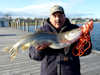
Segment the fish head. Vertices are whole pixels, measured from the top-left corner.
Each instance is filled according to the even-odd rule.
[[[85,24],[81,26],[82,32],[86,34],[87,33],[93,30],[93,20],[90,21]]]

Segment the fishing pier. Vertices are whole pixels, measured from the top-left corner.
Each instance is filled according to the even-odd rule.
[[[16,58],[15,60],[11,61],[10,62],[9,54],[6,52],[4,50],[5,47],[9,47],[13,45],[15,43],[23,36],[31,33],[32,32],[22,31],[24,30],[19,30],[18,28],[16,29],[12,27],[0,27],[0,75],[40,75],[40,63],[42,62],[38,62],[30,59],[28,55],[28,50],[26,51],[19,51],[19,53]],[[90,54],[90,55],[82,57],[80,57],[81,65],[81,71],[82,75],[100,75],[100,54],[94,51]],[[19,27],[18,25],[17,27]]]

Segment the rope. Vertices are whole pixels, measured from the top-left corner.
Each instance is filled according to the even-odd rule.
[[[72,54],[75,56],[81,56],[91,47],[90,36],[89,34],[84,34],[86,35],[82,35],[79,40],[79,41],[74,47],[72,51]],[[86,47],[86,48],[85,49],[85,47]]]
[[[75,56],[82,56],[91,46],[90,36],[89,32],[92,31],[93,27],[93,20],[91,20],[91,21],[82,26],[81,29],[83,34],[81,35],[79,40],[77,44],[76,44],[72,50],[72,54]]]

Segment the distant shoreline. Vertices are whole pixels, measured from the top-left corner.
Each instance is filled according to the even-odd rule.
[[[74,24],[85,24],[87,22],[78,22],[76,23],[71,23]],[[100,23],[100,22],[93,22],[96,23]]]
[[[100,22],[93,22],[96,23],[100,23]]]

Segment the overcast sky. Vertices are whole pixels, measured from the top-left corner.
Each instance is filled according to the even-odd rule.
[[[38,17],[47,17],[51,14],[49,14],[50,10],[51,7],[56,4],[59,5],[63,6],[64,7],[66,16],[71,18],[75,17],[73,18],[78,17],[83,17],[96,18],[100,18],[100,8],[99,10],[100,4],[100,0],[1,0],[0,3],[0,17],[2,14],[6,14],[7,13],[11,15],[11,16],[20,17],[33,17],[31,18]]]

